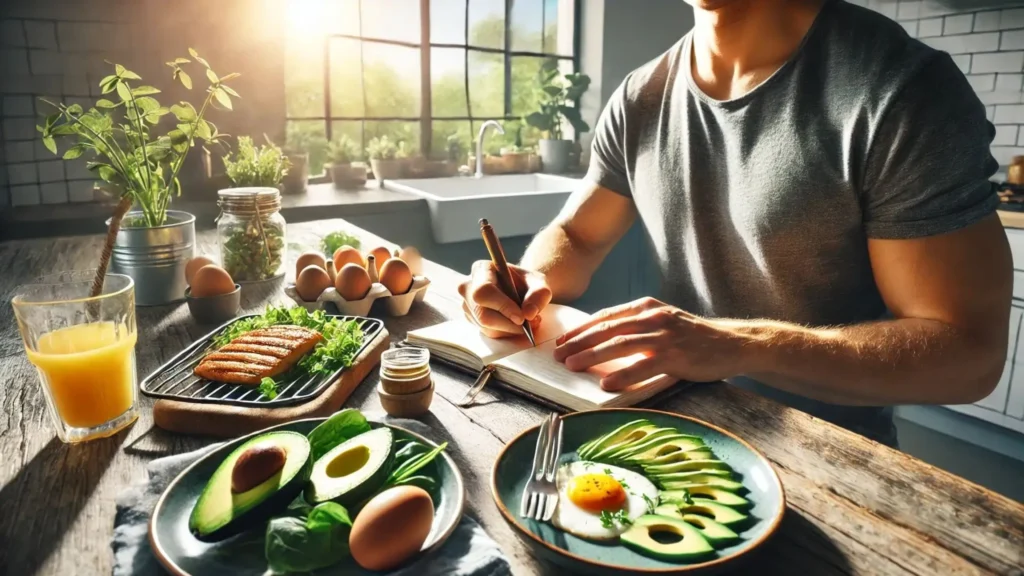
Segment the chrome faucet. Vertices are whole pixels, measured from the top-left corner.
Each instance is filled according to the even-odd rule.
[[[483,157],[483,141],[487,128],[493,126],[498,132],[504,136],[505,132],[501,124],[494,120],[489,120],[484,122],[479,130],[476,145],[476,167],[475,178],[482,178],[484,174],[483,169],[484,160]]]

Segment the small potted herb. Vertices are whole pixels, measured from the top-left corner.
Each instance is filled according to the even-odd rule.
[[[366,171],[365,166],[361,164],[353,165],[352,162],[360,158],[360,149],[353,140],[344,134],[330,143],[327,150],[328,171],[336,188],[349,190],[362,188],[366,181]]]
[[[242,136],[238,138],[238,149],[233,159],[227,154],[223,159],[227,175],[233,187],[269,187],[280,188],[283,178],[288,174],[291,163],[279,147],[269,142],[257,148],[251,137]]]
[[[589,125],[582,119],[579,108],[575,107],[575,103],[589,87],[590,77],[584,74],[568,74],[563,76],[559,73],[556,60],[552,59],[545,62],[538,74],[538,98],[541,108],[525,117],[526,123],[547,133],[547,138],[538,141],[544,172],[559,173],[565,172],[569,166],[574,147],[573,140],[563,139],[562,126],[563,119],[572,126],[577,135],[589,131]]]
[[[371,168],[376,179],[380,182],[385,179],[393,179],[403,177],[404,158],[398,158],[399,147],[385,135],[371,139],[366,148],[366,152],[371,162]]]
[[[131,276],[135,284],[135,296],[137,305],[158,305],[183,300],[185,290],[185,265],[194,254],[195,236],[195,215],[170,209],[172,198],[182,195],[180,173],[187,157],[197,141],[206,144],[220,143],[225,137],[206,116],[212,109],[231,110],[238,93],[227,84],[240,74],[217,75],[196,51],[189,48],[190,58],[179,57],[166,63],[171,70],[171,78],[188,91],[194,86],[189,69],[210,81],[200,104],[197,108],[185,100],[166,107],[154,97],[162,90],[144,83],[139,75],[119,64],[114,64],[112,73],[98,81],[102,97],[90,108],[42,100],[55,109],[37,128],[47,149],[54,154],[58,153],[57,141],[62,140],[71,145],[62,154],[67,161],[89,154],[87,168],[104,182],[99,186],[120,198],[123,208],[135,206],[134,212],[118,213],[108,222],[110,233],[102,253],[111,254],[110,265],[113,272]],[[162,117],[174,115],[174,122],[161,122]],[[160,126],[174,126],[165,132]]]

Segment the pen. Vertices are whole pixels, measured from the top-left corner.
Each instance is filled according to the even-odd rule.
[[[507,263],[503,249],[496,233],[486,219],[479,219],[481,234],[496,270],[499,282],[499,288],[521,308],[523,302],[516,287],[514,279]],[[525,318],[522,325],[523,331],[532,346],[536,346],[535,339],[529,323]]]

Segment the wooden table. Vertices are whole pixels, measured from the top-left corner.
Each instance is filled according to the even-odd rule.
[[[797,411],[724,384],[698,385],[658,407],[700,418],[739,434],[770,458],[781,476],[790,503],[780,531],[746,569],[755,574],[1021,574],[1024,563],[1024,506],[915,459]],[[99,236],[0,243],[0,407],[0,574],[110,574],[112,559],[110,548],[116,497],[127,485],[145,479],[145,465],[153,458],[197,449],[213,440],[170,434],[152,427],[150,400],[143,397],[140,421],[115,437],[75,446],[65,445],[55,438],[33,367],[26,360],[8,301],[16,287],[34,276],[55,271],[92,267],[100,248]],[[523,429],[539,422],[547,410],[501,390],[488,390],[477,405],[463,409],[454,405],[471,383],[465,375],[437,366],[436,398],[426,421],[445,439],[468,484],[468,513],[477,518],[510,558],[515,574],[558,573],[555,569],[534,559],[501,518],[489,494],[491,464],[501,447]],[[144,376],[212,327],[196,325],[182,305],[138,309],[138,370]],[[448,269],[428,263],[426,271],[433,281],[427,299],[408,316],[386,321],[393,338],[403,338],[406,331],[461,315],[455,287],[461,276]],[[289,243],[314,246],[321,234],[345,227],[361,235],[365,246],[380,241],[336,219],[289,226]],[[243,289],[243,307],[248,311],[259,311],[269,302],[285,302],[279,283]],[[380,410],[372,381],[365,382],[348,403],[361,409]],[[202,252],[216,253],[216,237],[211,233],[200,233]]]

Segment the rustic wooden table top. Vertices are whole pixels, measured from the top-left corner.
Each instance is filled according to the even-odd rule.
[[[659,408],[697,417],[736,433],[765,454],[777,466],[790,504],[779,532],[745,569],[757,574],[1020,574],[1024,561],[1024,506],[903,454],[792,409],[723,384],[700,385],[672,398]],[[75,446],[63,445],[54,435],[34,369],[26,359],[8,301],[17,286],[35,276],[56,271],[93,267],[102,239],[97,236],[1,243],[0,257],[0,487],[0,574],[110,574],[112,559],[110,548],[116,497],[127,486],[145,479],[145,465],[154,458],[197,449],[214,440],[166,433],[152,426],[151,400],[141,396],[141,417],[130,429],[110,438]],[[487,390],[478,404],[464,409],[455,405],[472,381],[464,375],[438,366],[435,401],[425,421],[446,441],[467,482],[468,513],[477,518],[510,558],[515,574],[558,573],[556,569],[535,559],[504,522],[490,496],[489,481],[492,463],[502,446],[522,430],[539,422],[546,409],[500,390]],[[184,304],[137,309],[139,379],[212,328],[194,323]],[[408,316],[386,321],[393,339],[402,339],[407,331],[461,315],[455,287],[461,276],[448,269],[427,263],[426,274],[433,279],[427,299]],[[380,240],[337,219],[289,226],[289,244],[314,247],[322,234],[346,227],[371,245]],[[261,310],[269,302],[285,303],[279,282],[243,289],[243,306],[248,313]],[[373,376],[350,399],[349,406],[379,411]],[[216,239],[212,231],[199,234],[202,252],[216,254]]]

